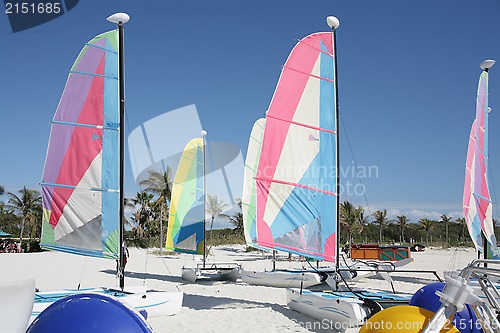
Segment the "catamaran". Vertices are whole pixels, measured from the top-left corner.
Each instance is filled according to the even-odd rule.
[[[202,138],[196,138],[188,142],[183,152],[175,175],[169,212],[169,219],[167,235],[166,250],[184,253],[202,254],[202,263],[195,268],[186,267],[182,268],[182,278],[187,281],[194,282],[199,279],[236,281],[240,275],[240,267],[234,265],[213,263],[207,264],[206,260],[207,252],[205,239],[206,229],[205,207],[206,201],[205,194],[206,190],[205,181],[205,141],[206,131],[202,131]]]
[[[389,326],[411,317],[413,322],[422,323],[417,331],[426,333],[443,332],[458,332],[458,328],[463,332],[500,332],[500,323],[498,316],[500,309],[500,298],[498,282],[500,278],[500,262],[498,258],[499,250],[497,246],[492,215],[492,204],[489,188],[488,165],[488,115],[490,110],[488,102],[488,91],[489,69],[495,64],[495,60],[484,60],[480,66],[482,70],[479,80],[476,101],[476,114],[470,133],[466,161],[463,200],[463,209],[470,236],[478,253],[482,252],[484,259],[475,260],[457,274],[445,274],[446,282],[442,291],[436,292],[435,301],[441,304],[437,311],[433,312],[414,306],[401,306],[390,309],[385,309],[369,319],[360,331],[361,333],[376,332],[382,332],[382,329],[372,329],[381,322],[385,322]],[[447,318],[453,318],[457,312],[462,311],[465,305],[470,306],[476,317],[458,321],[456,327],[448,323]],[[416,328],[406,332],[417,332]],[[430,303],[432,299],[428,298],[425,303]],[[426,307],[424,303],[419,306]]]
[[[337,281],[332,277],[340,276],[338,227],[339,215],[339,158],[337,84],[335,41],[335,30],[339,25],[338,19],[330,16],[327,20],[333,32],[314,33],[300,40],[294,47],[285,63],[265,119],[265,128],[262,135],[258,123],[254,126],[249,145],[250,152],[247,156],[245,181],[248,192],[243,194],[243,202],[247,207],[245,226],[247,227],[247,241],[264,248],[292,253],[312,259],[331,263],[333,267],[292,271],[250,272],[242,270],[242,280],[249,283],[276,286],[277,280],[285,287],[300,287],[287,289],[288,306],[292,309],[319,319],[329,319],[343,325],[357,326],[381,308],[380,302],[388,305],[400,302],[407,303],[412,296],[372,290],[327,293],[310,291],[302,288],[320,283],[326,278],[337,289]],[[253,198],[251,186],[255,186],[255,198]]]
[[[118,262],[117,277],[119,284],[118,288],[95,288],[83,290],[65,290],[41,292],[36,293],[32,316],[32,320],[43,310],[58,299],[76,293],[89,291],[114,295],[138,309],[146,312],[147,316],[170,315],[178,312],[182,304],[183,294],[179,292],[146,292],[145,287],[135,288],[125,288],[124,277],[124,190],[123,185],[124,173],[124,100],[123,25],[130,19],[126,13],[118,13],[108,17],[108,21],[117,24],[117,29],[98,35],[87,43],[80,52],[69,74],[63,94],[52,122],[49,142],[41,184],[42,192],[43,212],[41,246],[47,249],[114,260]]]

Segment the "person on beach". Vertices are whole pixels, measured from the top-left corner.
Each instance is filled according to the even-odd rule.
[[[122,248],[123,252],[124,263],[123,268],[124,269],[125,269],[128,259],[129,255],[129,251],[125,244],[124,244]],[[120,261],[118,258],[116,261],[117,266],[116,267],[117,272],[119,267]]]

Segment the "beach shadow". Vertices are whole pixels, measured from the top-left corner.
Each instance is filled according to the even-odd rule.
[[[393,280],[393,281],[400,282],[410,283],[417,284],[423,284],[425,285],[436,282],[440,282],[436,278],[432,279],[428,278],[412,277],[406,276],[391,276]]]
[[[235,255],[233,256],[238,258],[234,261],[241,262],[253,262],[262,260],[265,260],[259,257],[247,257],[243,258],[237,255]]]
[[[194,310],[219,310],[223,311],[229,309],[245,309],[268,308],[285,316],[297,324],[297,327],[307,328],[311,332],[322,333],[331,331],[322,328],[322,322],[314,319],[310,317],[294,311],[283,305],[265,302],[251,301],[252,300],[225,297],[197,295],[184,293],[183,306]]]
[[[144,280],[147,279],[152,279],[162,281],[174,282],[181,283],[185,282],[181,277],[177,276],[173,276],[160,274],[156,274],[140,272],[125,271],[125,277]],[[115,270],[111,270],[107,269],[109,270],[101,270],[100,272],[107,274],[116,275],[116,271]]]
[[[236,253],[244,253],[244,251],[240,250],[242,249],[227,247],[220,247],[216,249],[220,251],[223,252],[221,251]]]

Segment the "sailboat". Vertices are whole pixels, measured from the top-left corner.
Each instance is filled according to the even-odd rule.
[[[247,179],[255,178],[256,193],[255,208],[256,238],[251,240],[261,247],[295,254],[315,260],[328,262],[334,265],[326,270],[313,270],[254,272],[242,271],[242,281],[248,281],[257,276],[261,283],[255,278],[253,284],[273,285],[272,282],[279,279],[290,286],[304,287],[323,282],[322,273],[339,274],[339,238],[338,237],[339,205],[339,159],[337,89],[336,78],[335,29],[340,23],[334,16],[327,20],[334,33],[327,32],[313,33],[300,40],[294,47],[285,63],[265,119],[265,126],[259,157],[250,155],[250,159],[258,158],[257,168],[252,168],[252,162],[247,155]],[[358,291],[347,293],[326,293],[319,300],[315,298],[316,293],[302,288],[287,288],[288,306],[292,309],[322,319],[330,319],[336,322],[359,326],[363,321],[381,308],[381,304],[365,299],[369,297],[389,303],[408,302],[411,296],[368,290],[363,295]],[[300,280],[307,274],[314,275],[310,280]],[[248,206],[253,209],[250,198]],[[337,281],[330,281],[336,287]]]
[[[246,242],[250,246],[271,251],[284,251],[314,260],[338,263],[337,210],[338,205],[337,144],[334,96],[334,64],[331,33],[327,32],[309,35],[298,42],[291,52],[284,66],[265,119],[257,120],[250,135],[246,160],[242,202]],[[308,287],[322,283],[332,273],[340,271],[337,263],[337,267],[306,267],[302,269],[276,269],[274,264],[271,271],[256,271],[242,270],[241,279],[245,283],[277,287]],[[344,279],[360,278],[371,273],[373,267],[359,264],[362,268],[345,267],[341,274]],[[364,268],[364,272],[353,272]]]
[[[276,252],[273,248],[259,245],[258,241],[257,224],[257,185],[256,178],[258,170],[266,121],[266,118],[260,118],[254,124],[250,136],[245,163],[243,191],[242,198],[242,209],[244,225],[244,233],[246,244],[254,248],[267,251],[273,251],[273,267],[272,271],[255,271],[242,269],[241,274],[242,281],[249,284],[269,286],[272,287],[298,287],[302,286],[307,287],[321,283],[323,277],[316,272],[299,269],[276,270],[276,265],[275,256]]]
[[[483,253],[483,259],[475,260],[459,272],[451,272],[445,273],[446,283],[441,292],[437,290],[435,301],[430,298],[424,300],[426,304],[417,304],[421,307],[425,307],[439,300],[440,307],[434,311],[427,311],[415,306],[402,306],[392,309],[385,309],[367,321],[359,332],[377,332],[368,328],[376,322],[384,322],[388,325],[394,325],[403,318],[411,317],[415,322],[420,321],[425,322],[427,326],[418,328],[423,332],[442,332],[448,329],[459,331],[452,325],[443,326],[447,318],[454,318],[456,312],[461,311],[465,304],[472,306],[474,314],[479,318],[477,322],[471,318],[463,326],[463,318],[456,322],[461,331],[497,331],[500,324],[497,315],[500,310],[500,296],[498,292],[500,275],[500,270],[498,257],[499,251],[496,240],[492,215],[492,202],[489,190],[488,163],[488,118],[490,110],[488,102],[488,92],[489,69],[495,64],[495,60],[484,60],[480,66],[482,72],[479,79],[477,91],[475,119],[472,125],[469,137],[465,169],[465,176],[463,198],[463,211],[470,236],[478,253]]]
[[[120,288],[93,288],[87,291],[110,294],[143,311],[149,316],[174,314],[181,309],[183,294],[179,292],[146,292],[145,288],[124,287],[124,206],[123,171],[124,133],[123,30],[123,24],[129,20],[129,16],[123,12],[108,16],[108,21],[117,24],[117,29],[98,35],[87,43],[80,52],[69,74],[63,94],[52,122],[49,142],[41,184],[43,209],[41,247],[47,249],[114,260],[118,262],[117,275]],[[38,292],[35,297],[32,319],[52,303],[63,297],[84,291],[78,290],[62,290],[58,291]]]
[[[206,131],[202,131],[202,138],[195,138],[187,143],[181,157],[174,179],[169,214],[166,249],[172,251],[183,253],[198,254],[202,255],[202,263],[195,268],[182,267],[182,278],[187,281],[194,282],[199,279],[236,281],[239,277],[239,266],[211,263],[208,266],[206,260],[207,254],[205,238],[206,230],[205,206],[206,202],[205,195],[206,190],[205,183],[205,139]]]
[[[287,252],[317,260],[336,262],[335,248],[338,241],[335,222],[336,210],[336,170],[331,170],[336,164],[335,147],[336,143],[333,95],[333,80],[332,41],[330,33],[317,33],[308,36],[298,42],[286,61],[266,115],[264,131],[259,125],[253,127],[246,158],[245,181],[243,199],[247,212],[244,218],[246,228],[255,226],[256,231],[250,230],[247,234],[255,233],[255,237],[247,242],[252,242],[262,248]],[[326,275],[314,270],[274,270],[269,272],[242,271],[242,281],[253,284],[281,287],[306,287],[322,283]]]
[[[483,70],[480,76],[477,92],[475,121],[473,122],[469,139],[468,149],[466,161],[466,166],[463,201],[463,209],[466,222],[471,238],[477,250],[484,253],[484,258],[492,258],[499,255],[500,251],[497,246],[497,241],[494,232],[494,227],[492,213],[492,203],[489,191],[488,174],[488,115],[490,110],[488,106],[488,80],[489,76],[488,71],[494,64],[495,60],[484,60],[480,66]]]

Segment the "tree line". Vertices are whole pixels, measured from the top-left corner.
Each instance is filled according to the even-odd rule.
[[[361,206],[356,207],[348,201],[344,201],[339,208],[340,212],[341,236],[341,242],[390,244],[397,243],[402,244],[415,243],[432,244],[446,246],[472,246],[472,242],[469,237],[465,218],[461,217],[453,220],[453,217],[442,214],[438,220],[426,218],[422,218],[417,221],[412,221],[404,214],[399,215],[394,219],[389,219],[387,215],[387,210],[378,210],[373,213],[370,221],[364,210]],[[497,228],[495,220],[495,228]]]
[[[459,245],[468,246],[472,245],[464,218],[453,219],[445,214],[441,215],[439,220],[424,218],[412,222],[405,214],[398,215],[395,219],[388,219],[387,210],[378,210],[368,216],[361,206],[356,207],[348,201],[344,201],[340,206],[340,230],[341,242],[391,244],[395,243],[406,244],[413,242],[446,246],[455,246]],[[166,172],[150,171],[147,178],[138,183],[143,189],[130,198],[125,198],[124,204],[131,210],[125,218],[126,226],[126,240],[128,244],[143,247],[163,247],[165,243],[169,209],[173,183],[171,169],[167,168]],[[24,187],[19,191],[6,193],[8,198],[6,202],[0,201],[0,229],[19,238],[19,242],[23,244],[23,239],[35,240],[41,237],[42,206],[40,192],[35,190]],[[216,196],[208,195],[206,202],[207,224],[207,243],[213,236],[212,232],[214,220],[218,218],[225,218],[233,227],[229,237],[234,241],[235,237],[243,243],[243,216],[241,210],[241,200],[237,200],[234,212],[230,215],[221,213],[227,205]],[[5,189],[0,184],[0,195],[5,194]]]
[[[124,204],[129,212],[124,218],[126,226],[125,236],[127,244],[142,247],[163,247],[165,243],[169,210],[173,184],[171,168],[167,168],[166,172],[150,171],[147,178],[138,183],[143,189],[133,197],[124,199]],[[17,192],[5,192],[4,187],[0,185],[0,195],[7,194],[8,201],[0,201],[0,229],[18,238],[21,247],[28,238],[30,243],[40,239],[42,228],[42,199],[39,191],[24,187]],[[207,228],[208,229],[207,240],[216,234],[220,237],[221,233],[212,234],[213,224],[216,218],[225,218],[233,227],[231,234],[243,242],[243,216],[241,212],[241,200],[236,200],[236,212],[230,215],[224,214],[223,210],[228,206],[216,196],[208,195],[206,200]],[[227,232],[221,234],[226,236]]]

